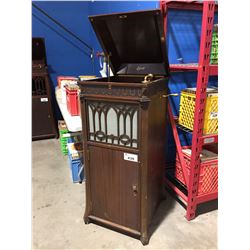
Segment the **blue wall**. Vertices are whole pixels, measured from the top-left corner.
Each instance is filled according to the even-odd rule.
[[[100,76],[99,71],[100,69],[96,56],[94,64],[91,60],[85,53],[90,51],[80,43],[65,32],[37,10],[32,7],[32,37],[44,37],[46,42],[47,61],[49,66],[49,71],[55,86],[57,85],[56,78],[57,75],[71,75],[73,76],[94,74]],[[93,15],[110,13],[152,9],[159,8],[159,1],[154,1],[112,2],[108,1],[88,2],[75,2],[34,2],[54,18],[60,22],[93,47],[95,51],[101,51],[101,48],[92,29],[88,20],[88,15]],[[168,17],[168,25],[167,44],[169,60],[170,63],[193,63],[198,62],[200,35],[202,15],[200,11],[190,11],[170,10]],[[195,87],[197,78],[197,72],[192,72],[188,73],[173,73],[168,86],[171,93],[179,93],[183,88],[190,87]],[[173,160],[175,156],[175,145],[170,128],[168,134],[168,140],[169,150],[168,159]],[[178,115],[180,97],[171,97],[170,100],[173,108],[174,114]],[[191,136],[185,133],[180,131],[180,138],[183,145],[191,144]],[[209,86],[217,86],[218,81],[217,77],[210,77],[209,82]],[[216,15],[214,23],[218,23],[218,19]],[[57,110],[57,117],[59,117],[59,111]]]
[[[77,40],[73,38],[61,28],[54,23],[48,18],[42,14],[36,9],[33,6],[32,11],[32,37],[45,37],[47,60],[50,74],[55,85],[56,85],[56,76],[61,75],[73,75],[88,74],[92,73],[91,61],[89,55],[88,55],[90,51]],[[64,25],[71,31],[89,44],[90,44],[90,25],[87,17],[89,13],[89,2],[33,2],[38,6],[58,21]]]

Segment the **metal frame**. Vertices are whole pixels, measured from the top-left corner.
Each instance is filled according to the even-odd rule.
[[[210,65],[210,55],[212,40],[212,33],[214,18],[214,12],[219,9],[213,0],[201,2],[193,1],[160,1],[160,5],[163,13],[165,28],[164,26],[165,35],[167,32],[167,15],[168,9],[178,9],[201,10],[203,11],[202,20],[202,26],[200,43],[199,62],[195,64],[186,64],[182,65],[174,64],[170,65],[170,69],[172,72],[181,71],[192,71],[197,70],[198,73],[197,78],[197,85],[194,120],[194,128],[192,134],[192,146],[191,165],[189,181],[187,184],[187,195],[173,182],[169,179],[166,179],[167,186],[186,202],[186,219],[189,220],[194,219],[197,205],[217,198],[218,196],[218,192],[209,194],[208,195],[198,196],[198,191],[200,167],[200,155],[203,145],[211,143],[218,143],[218,135],[202,135],[204,120],[204,115],[206,99],[206,91],[209,75],[218,75],[218,65]],[[184,176],[184,179],[187,180],[187,172],[182,151],[182,147],[180,141],[174,116],[173,115],[170,103],[168,105],[169,117],[176,145],[177,151]]]

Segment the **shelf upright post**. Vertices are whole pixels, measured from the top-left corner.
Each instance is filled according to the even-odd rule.
[[[166,39],[167,29],[167,13],[168,9],[167,2],[166,0],[160,0],[160,8],[163,16],[164,30],[165,37]]]
[[[194,120],[194,126],[192,140],[192,149],[190,169],[190,174],[188,188],[188,198],[186,215],[186,219],[190,220],[194,218],[197,205],[197,200],[199,180],[200,166],[200,154],[202,150],[203,140],[202,141],[203,132],[204,118],[206,98],[206,90],[209,78],[210,51],[211,49],[214,18],[215,2],[212,0],[208,1],[204,1],[203,5],[202,26],[200,44],[199,60],[197,80],[196,93],[195,109]]]

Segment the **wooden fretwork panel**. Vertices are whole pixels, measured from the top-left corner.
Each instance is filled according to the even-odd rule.
[[[132,104],[122,104],[107,102],[99,101],[90,101],[87,103],[88,119],[88,125],[89,123],[88,132],[88,137],[90,141],[94,141],[98,142],[118,145],[127,147],[138,148],[138,105]]]

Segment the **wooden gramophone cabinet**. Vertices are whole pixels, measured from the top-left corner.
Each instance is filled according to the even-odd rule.
[[[149,238],[149,226],[157,206],[163,197],[163,184],[166,148],[167,92],[168,74],[168,62],[166,50],[166,42],[164,37],[162,16],[160,10],[152,10],[117,14],[94,16],[89,17],[96,34],[112,69],[114,76],[78,82],[80,89],[81,113],[83,129],[86,182],[86,208],[84,218],[85,223],[93,222],[116,230],[140,239],[143,244],[148,244]]]
[[[45,138],[58,137],[53,108],[52,103],[51,89],[50,84],[50,80],[46,60],[45,44],[43,38],[32,38],[32,140],[45,139]]]

